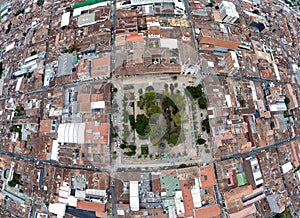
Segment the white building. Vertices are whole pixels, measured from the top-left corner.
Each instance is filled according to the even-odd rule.
[[[174,3],[174,0],[132,0],[131,3],[131,5],[143,5],[148,4],[163,3]]]
[[[96,23],[95,18],[95,12],[91,12],[93,13],[87,13],[79,16],[77,21],[78,27],[81,27],[91,25]]]
[[[293,169],[292,163],[290,162],[289,162],[285,163],[285,164],[281,166],[282,170],[282,173],[285,174]]]
[[[269,106],[271,112],[276,111],[283,111],[287,110],[287,108],[283,98],[279,98],[275,100],[277,101],[275,102],[271,102]]]
[[[105,101],[99,101],[95,102],[91,102],[91,109],[104,109],[105,107]]]
[[[130,181],[130,209],[133,211],[139,211],[139,186],[138,181]]]
[[[13,49],[14,49],[15,45],[15,42],[14,42],[10,44],[5,47],[5,52],[7,52]]]
[[[63,143],[69,143],[84,144],[84,143],[85,123],[62,123],[64,124],[60,124],[58,128],[58,136],[57,141]]]
[[[254,158],[250,160],[252,170],[254,181],[256,186],[258,186],[262,184],[263,184],[262,174],[260,168],[257,158]]]
[[[20,90],[23,79],[24,78],[18,78],[15,90],[17,92]]]
[[[168,212],[169,218],[177,218],[176,211],[176,210],[175,206],[169,206],[168,208]]]
[[[184,215],[185,211],[184,206],[182,194],[182,191],[177,191],[175,192],[175,196],[174,198],[175,202],[176,212],[178,216],[183,215]]]
[[[234,4],[232,2],[224,1],[220,4],[220,14],[223,22],[234,23],[238,18],[239,20],[239,15]]]
[[[49,206],[48,210],[49,210],[50,213],[56,214],[58,218],[63,218],[65,216],[66,208],[66,204],[60,203],[53,203],[55,204],[50,203]]]
[[[71,13],[69,12],[67,12],[62,15],[61,23],[61,27],[68,26],[70,21],[70,17]]]
[[[195,185],[192,187],[191,192],[194,205],[195,208],[200,208],[202,206],[201,199],[200,189],[199,186],[200,188],[200,183],[198,178],[195,178]]]

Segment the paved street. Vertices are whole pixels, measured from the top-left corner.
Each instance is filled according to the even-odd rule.
[[[226,209],[225,209],[223,201],[218,185],[218,183],[213,186],[216,198],[216,202],[220,205],[221,211],[223,216],[222,217],[226,218],[228,217],[226,213]],[[216,166],[217,165],[213,164],[214,168],[214,171],[216,179],[218,179],[218,176]]]
[[[42,160],[34,158],[35,157],[26,156],[10,152],[5,151],[1,149],[0,150],[0,154],[2,154],[6,155],[15,159],[20,159],[33,162],[36,164],[39,163],[47,165],[51,165],[57,167],[69,169],[79,169],[84,170],[95,171],[99,172],[103,171],[102,167],[100,170],[98,167],[91,166],[75,165],[69,165],[61,164],[55,161],[47,160]]]
[[[110,188],[108,192],[109,196],[108,201],[108,217],[112,218],[115,217],[116,217],[117,212],[116,207],[116,203],[114,185],[112,180]]]

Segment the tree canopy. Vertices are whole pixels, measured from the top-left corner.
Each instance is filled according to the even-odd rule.
[[[42,6],[44,4],[44,0],[38,0],[37,3],[38,6]]]
[[[177,126],[181,126],[182,120],[182,116],[181,112],[177,112],[176,114],[172,116],[173,119],[176,125]]]
[[[136,123],[135,122],[134,115],[129,115],[129,120],[132,131],[133,130],[136,128]]]
[[[157,114],[161,112],[160,107],[156,106],[154,103],[148,106],[150,107],[147,107],[146,112],[146,113],[148,116],[149,117],[150,117],[155,114]]]
[[[142,136],[146,136],[150,131],[149,120],[144,114],[138,114],[136,118],[136,130],[138,134]]]
[[[203,95],[199,97],[198,102],[200,109],[206,109],[207,105],[206,104],[206,99]]]
[[[161,100],[161,104],[163,108],[163,109],[171,107],[175,107],[175,104],[168,96],[164,95],[163,96]]]
[[[196,141],[198,145],[201,145],[206,143],[206,140],[200,137],[198,137],[197,141]]]
[[[196,99],[202,96],[202,85],[200,84],[197,86],[187,86],[186,89],[193,98]]]
[[[289,105],[290,101],[291,100],[287,97],[285,97],[284,101],[287,107]]]
[[[154,104],[155,98],[156,100],[156,96],[155,92],[146,92],[145,94],[140,96],[140,102],[139,100],[138,105],[140,108],[144,108],[144,106],[148,107],[153,104]]]

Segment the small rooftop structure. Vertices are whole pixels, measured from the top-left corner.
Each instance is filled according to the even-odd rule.
[[[277,100],[277,102],[273,104],[270,104],[269,107],[271,112],[279,111],[283,111],[287,110],[286,103],[285,105],[284,100]]]
[[[50,213],[52,213],[57,215],[57,217],[61,218],[65,216],[66,206],[66,204],[58,203],[51,204],[50,202],[49,208],[48,208]]]
[[[105,107],[105,101],[99,101],[95,102],[91,102],[91,109],[104,109]]]
[[[257,158],[254,158],[250,160],[253,176],[255,183],[256,186],[258,186],[262,184],[263,184],[262,174],[260,168],[260,166],[259,166]]]
[[[50,159],[53,160],[58,161],[58,154],[59,144],[57,140],[53,140],[52,145],[52,147]]]
[[[5,47],[5,52],[7,52],[13,49],[14,49],[15,43],[16,42],[14,42],[10,44]]]
[[[284,206],[280,207],[277,201],[277,199],[281,196],[276,193],[275,194],[269,195],[267,196],[267,200],[272,211],[273,212],[278,213],[278,214],[282,212],[284,212],[282,211],[286,208]]]
[[[285,163],[285,164],[281,166],[282,170],[282,173],[285,174],[293,169],[292,163],[290,162],[289,162]]]
[[[57,77],[60,77],[70,75],[72,74],[72,69],[73,55],[69,53],[67,53],[60,56],[59,56],[58,60],[58,64]]]
[[[105,57],[102,57],[95,59],[92,60],[92,64],[91,74],[93,78],[108,78],[110,73],[110,57],[106,52],[104,56]]]
[[[184,210],[185,216],[190,217],[194,216],[193,215],[194,204],[193,203],[193,199],[190,187],[189,188],[188,184],[186,180],[181,180],[180,183],[181,183],[182,193],[183,202],[184,206]],[[200,195],[199,196],[200,198]]]
[[[105,206],[105,204],[102,204],[93,202],[89,202],[81,200],[79,200],[77,204],[77,209],[79,209],[89,211],[94,211],[97,218],[98,217],[106,217]],[[89,214],[88,216],[84,216],[86,217],[90,217]]]
[[[198,208],[202,206],[201,200],[201,196],[199,187],[200,187],[199,181],[196,177],[195,180],[195,185],[193,186],[191,190],[192,198],[194,206],[194,208]]]
[[[3,93],[4,79],[4,78],[1,78],[0,81],[0,95],[1,97]]]
[[[58,136],[57,141],[63,143],[70,143],[83,144],[84,142],[85,123],[63,123],[65,124],[60,124],[58,128]]]
[[[139,211],[139,186],[138,181],[130,181],[130,209],[133,211]]]
[[[180,183],[179,179],[175,176],[162,176],[161,179],[161,187],[166,189],[166,192],[167,196],[173,196],[175,195],[175,191],[182,189],[180,187]]]
[[[95,18],[95,12],[91,13],[89,13],[81,15],[78,18],[78,22],[77,20],[78,27],[81,27],[90,25],[96,23]]]
[[[216,181],[213,167],[211,166],[204,166],[206,167],[201,167],[200,172],[200,184],[201,182],[200,186],[203,188],[212,187],[214,184],[215,186]]]
[[[243,173],[238,173],[237,176],[238,182],[238,186],[242,186],[246,184],[247,184],[247,180],[246,177],[245,172],[241,172]]]
[[[183,202],[183,200],[182,191],[176,191],[175,194],[175,204],[177,215],[181,215],[185,214],[185,208]]]
[[[49,119],[47,120],[42,120],[40,124],[40,132],[51,133],[55,132],[57,128],[57,122],[58,121]]]
[[[85,190],[86,184],[87,180],[86,182],[86,177],[83,175],[78,175],[80,176],[76,176],[74,179],[73,184],[74,189],[79,190]]]
[[[70,12],[67,12],[62,15],[61,23],[61,27],[68,26],[69,25],[70,17]]]
[[[220,5],[220,14],[223,21],[224,22],[234,23],[239,17],[239,15],[233,2],[223,1]]]
[[[165,47],[171,49],[169,50],[176,49],[178,48],[178,43],[177,39],[165,38],[161,38],[160,41],[161,47]]]
[[[212,206],[203,207],[195,210],[195,217],[198,218],[207,218],[216,217],[220,217],[221,212],[220,207],[219,205],[210,205]]]

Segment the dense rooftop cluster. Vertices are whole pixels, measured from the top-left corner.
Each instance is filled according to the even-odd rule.
[[[113,1],[97,0],[37,0],[1,0],[0,5],[0,102],[0,217],[156,217],[160,218],[191,217],[199,218],[228,217],[236,218],[245,217],[300,216],[300,2],[275,0],[117,0]]]

